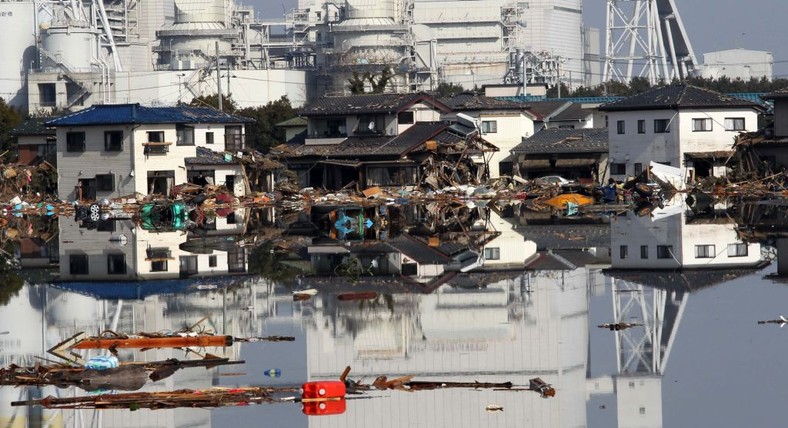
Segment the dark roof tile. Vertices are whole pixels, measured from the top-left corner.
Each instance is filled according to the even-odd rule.
[[[338,97],[324,97],[307,104],[297,112],[302,116],[337,116],[353,114],[367,114],[396,113],[402,111],[419,102],[424,101],[433,105],[439,110],[448,112],[450,109],[442,103],[426,93],[409,93],[399,94],[392,93],[388,94],[366,94]]]
[[[758,104],[735,97],[719,93],[711,90],[684,84],[678,84],[654,88],[642,93],[599,106],[599,110],[604,111],[662,110],[666,109],[675,110],[679,109],[712,108],[761,108]]]
[[[525,139],[511,150],[515,153],[535,154],[552,153],[603,153],[609,151],[608,132],[607,128],[589,128],[587,129],[543,129],[532,136]]]
[[[305,133],[286,143],[274,148],[273,153],[288,158],[312,157],[353,159],[375,157],[399,157],[430,139],[435,139],[440,143],[445,142],[450,143],[456,138],[460,138],[446,131],[447,125],[443,123],[428,123],[424,122],[415,124],[402,133],[396,136],[351,136],[339,144],[329,145],[305,145]]]
[[[449,97],[441,98],[440,101],[455,111],[470,111],[493,110],[527,110],[527,106],[522,104],[509,101],[501,100],[496,98],[483,96],[483,95],[464,92]]]
[[[103,105],[94,105],[86,109],[45,122],[47,126],[85,126],[108,125],[137,124],[186,124],[209,123],[239,123],[252,122],[252,119],[235,116],[211,108],[187,106],[167,107],[149,107],[138,104],[107,104]]]

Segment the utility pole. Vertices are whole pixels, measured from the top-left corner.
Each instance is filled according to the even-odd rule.
[[[215,44],[216,60],[217,94],[218,92],[218,107],[219,111],[223,111],[222,98],[221,79],[221,75],[219,51],[219,43],[218,40]]]

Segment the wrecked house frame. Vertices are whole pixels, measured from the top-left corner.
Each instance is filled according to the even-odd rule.
[[[605,127],[591,129],[543,129],[526,139],[512,150],[512,154],[517,157],[515,169],[516,174],[526,178],[536,178],[548,175],[559,175],[571,179],[591,179],[595,182],[602,182],[608,178],[608,131]]]
[[[324,98],[304,108],[300,113],[308,122],[307,132],[273,149],[272,154],[297,173],[302,187],[320,187],[333,190],[349,187],[364,188],[374,186],[391,187],[428,185],[432,190],[452,185],[476,183],[488,177],[488,164],[475,164],[472,157],[499,150],[481,137],[477,129],[457,123],[453,124],[441,122],[440,116],[451,110],[427,94],[387,94]]]

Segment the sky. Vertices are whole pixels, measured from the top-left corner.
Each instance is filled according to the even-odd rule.
[[[702,53],[735,48],[739,48],[772,52],[774,57],[774,78],[788,78],[788,39],[781,30],[784,24],[784,19],[788,14],[788,0],[755,0],[751,2],[738,0],[675,0],[698,61],[703,62]],[[254,6],[259,18],[282,18],[285,12],[297,7],[297,0],[244,0],[243,3]],[[602,32],[601,44],[604,44],[604,36],[606,5],[605,0],[584,0],[584,18],[586,26],[600,28]]]

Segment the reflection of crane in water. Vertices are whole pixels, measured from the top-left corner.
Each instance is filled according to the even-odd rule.
[[[607,31],[606,58],[603,81],[615,80],[628,83],[634,77],[646,78],[652,86],[660,80],[669,81],[674,79],[685,80],[697,66],[697,61],[689,39],[674,0],[607,0]]]
[[[615,331],[617,374],[611,381],[616,395],[619,426],[662,427],[662,379],[689,294],[683,291],[668,291],[661,289],[648,287],[636,282],[613,278],[612,283],[613,315],[615,323],[640,324],[639,326]]]

